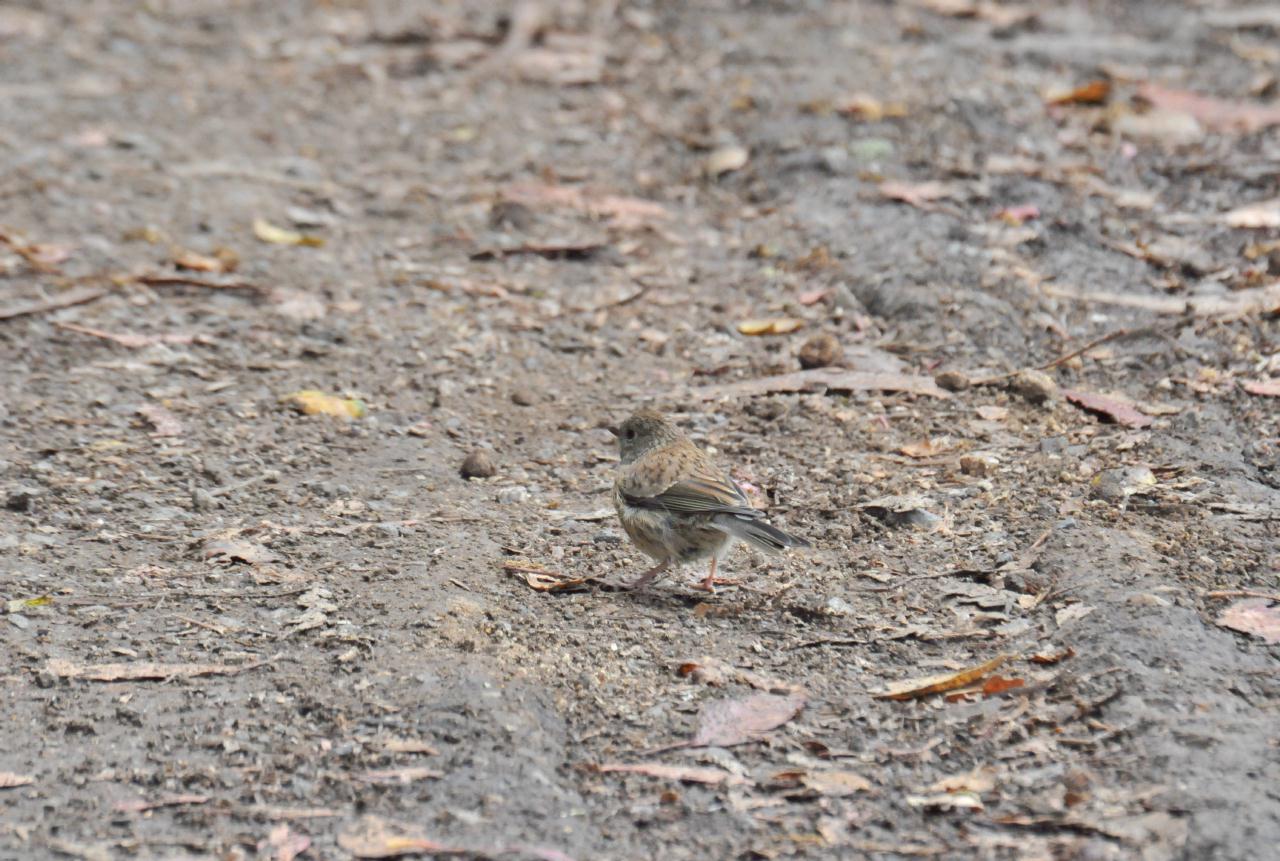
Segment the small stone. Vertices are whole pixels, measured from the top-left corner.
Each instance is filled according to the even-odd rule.
[[[489,455],[483,450],[478,449],[471,452],[462,463],[460,470],[461,476],[466,479],[483,478],[491,477],[496,474],[496,467]]]
[[[935,383],[941,388],[947,391],[956,392],[967,390],[971,384],[967,375],[962,372],[954,370],[949,370],[938,373],[934,379]]]
[[[32,510],[36,499],[42,492],[39,488],[25,487],[17,487],[6,496],[6,509],[17,512],[28,512]]]
[[[535,399],[529,391],[523,389],[519,389],[511,394],[511,401],[518,406],[531,406],[535,404]]]
[[[843,358],[843,349],[838,339],[830,333],[818,333],[807,340],[801,347],[798,353],[798,358],[802,368],[807,369],[826,367],[839,363]]]
[[[501,504],[511,504],[522,503],[528,500],[530,496],[529,491],[525,488],[521,486],[514,486],[500,489],[497,494],[497,502]]]
[[[959,463],[961,472],[966,475],[981,477],[989,476],[999,465],[998,458],[991,454],[985,453],[972,453],[961,456]]]
[[[1057,385],[1051,377],[1043,372],[1035,370],[1024,370],[1019,372],[1011,379],[1009,386],[1011,390],[1031,403],[1038,405],[1046,403],[1054,396],[1057,390]]]
[[[831,596],[824,602],[823,609],[827,615],[841,617],[854,615],[856,611],[854,607],[846,600],[839,596]]]

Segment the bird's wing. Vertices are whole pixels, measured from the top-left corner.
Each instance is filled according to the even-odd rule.
[[[727,474],[718,470],[704,454],[690,443],[656,450],[639,459],[619,481],[619,491],[629,505],[678,513],[725,513],[752,518],[760,517],[764,514],[751,506],[749,500]]]

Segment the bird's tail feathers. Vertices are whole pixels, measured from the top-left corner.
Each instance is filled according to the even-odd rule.
[[[724,532],[771,553],[778,553],[788,548],[812,546],[808,541],[789,534],[759,519],[745,519],[736,515],[722,514],[717,516],[711,521],[714,526]]]

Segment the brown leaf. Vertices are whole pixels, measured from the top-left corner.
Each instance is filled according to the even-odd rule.
[[[949,446],[943,445],[932,439],[928,438],[921,441],[904,445],[898,450],[904,455],[914,458],[929,458],[950,450]]]
[[[740,668],[716,658],[705,656],[696,660],[682,663],[677,667],[677,674],[694,682],[714,686],[723,685],[732,680],[766,692],[804,695],[803,687],[795,684],[763,676],[752,671]]]
[[[907,115],[907,107],[900,103],[886,103],[874,97],[864,93],[856,93],[837,100],[833,106],[834,111],[842,116],[871,122],[875,122],[887,118],[899,118]]]
[[[970,792],[980,794],[994,790],[996,784],[993,771],[988,768],[979,767],[968,773],[943,777],[930,786],[928,791],[932,793],[943,793]]]
[[[980,689],[985,698],[999,695],[1011,690],[1023,687],[1025,684],[1025,680],[1018,678],[1008,678],[997,675],[985,681]]]
[[[137,813],[159,808],[176,806],[197,805],[204,804],[210,801],[210,796],[192,794],[179,794],[151,801],[140,799],[121,801],[116,804],[114,809],[119,812],[132,813]]]
[[[804,708],[805,696],[795,693],[784,696],[761,693],[737,699],[718,700],[707,705],[700,712],[698,730],[690,746],[714,746],[727,747],[758,740],[766,733],[783,725],[796,716]]]
[[[1123,426],[1133,428],[1143,428],[1152,424],[1154,419],[1138,411],[1132,403],[1113,397],[1070,389],[1060,389],[1063,396],[1070,402],[1086,410]]]
[[[1241,383],[1241,387],[1248,393],[1259,396],[1280,397],[1280,379],[1272,379],[1274,380],[1254,381],[1245,381]]]
[[[939,674],[890,684],[885,690],[874,695],[878,699],[906,700],[954,690],[975,683],[999,667],[1008,659],[1009,655],[1001,655],[976,666],[952,673]]]
[[[141,662],[80,665],[62,659],[48,659],[45,669],[57,677],[101,681],[167,680],[171,678],[213,675],[231,675],[264,666],[269,661],[260,661],[242,664],[178,663]]]
[[[586,577],[575,577],[544,569],[527,562],[504,562],[503,571],[521,577],[534,590],[542,592],[582,591],[591,582],[592,578]]]
[[[804,321],[796,318],[784,317],[780,318],[748,319],[740,322],[737,327],[738,331],[744,335],[752,336],[788,334],[804,327]]]
[[[905,203],[924,210],[930,210],[934,208],[932,204],[938,201],[955,197],[958,190],[953,184],[934,181],[913,184],[894,181],[883,181],[879,187],[880,194],[887,199]]]
[[[1262,638],[1266,643],[1273,644],[1280,643],[1280,604],[1265,598],[1250,598],[1236,603],[1224,610],[1217,618],[1217,624],[1238,631]]]
[[[822,389],[838,393],[879,390],[924,395],[944,399],[950,398],[951,394],[940,388],[931,378],[907,374],[852,371],[835,368],[816,368],[772,376],[692,389],[691,394],[704,400],[746,397],[783,392],[812,391]]]
[[[176,249],[173,254],[172,261],[177,268],[195,271],[213,273],[221,273],[227,271],[224,260],[185,249]]]
[[[30,775],[25,775],[9,772],[0,771],[0,789],[8,789],[33,784],[36,778]]]
[[[872,784],[865,778],[855,772],[844,770],[809,771],[801,776],[800,781],[804,787],[820,795],[828,797],[843,797],[872,790]]]
[[[1096,105],[1105,104],[1111,92],[1111,82],[1102,78],[1087,83],[1069,91],[1050,95],[1045,101],[1050,105],[1064,105],[1077,104]]]
[[[675,765],[655,762],[630,764],[612,763],[598,765],[597,770],[603,773],[633,773],[666,780],[674,780],[686,783],[697,783],[711,785],[743,785],[751,783],[746,778],[718,768],[699,766]]]
[[[184,435],[184,427],[178,418],[169,410],[157,404],[144,404],[137,407],[137,412],[153,425],[155,429],[152,436],[157,437],[178,437]]]
[[[1146,83],[1139,87],[1137,95],[1160,109],[1184,113],[1193,117],[1211,131],[1251,133],[1275,125],[1280,125],[1280,105],[1251,103],[1222,100],[1188,91],[1169,88],[1153,83]]]
[[[337,839],[338,846],[360,859],[382,859],[429,853],[450,853],[459,854],[466,851],[458,847],[452,847],[427,838],[418,827],[385,819],[371,815],[366,815],[339,833]]]
[[[1030,660],[1035,663],[1043,665],[1052,665],[1076,656],[1075,650],[1069,646],[1059,651],[1050,653],[1048,652],[1042,652],[1031,656]]]

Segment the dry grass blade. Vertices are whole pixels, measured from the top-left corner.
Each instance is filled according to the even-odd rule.
[[[106,288],[98,288],[82,287],[67,291],[59,296],[46,300],[15,304],[5,308],[0,308],[0,320],[12,319],[19,317],[38,314],[86,303],[93,301],[104,296],[110,291]]]
[[[885,690],[874,695],[878,699],[907,700],[945,692],[971,685],[1001,666],[1011,656],[1002,655],[976,666],[952,673],[941,674],[898,682],[889,685]]]

